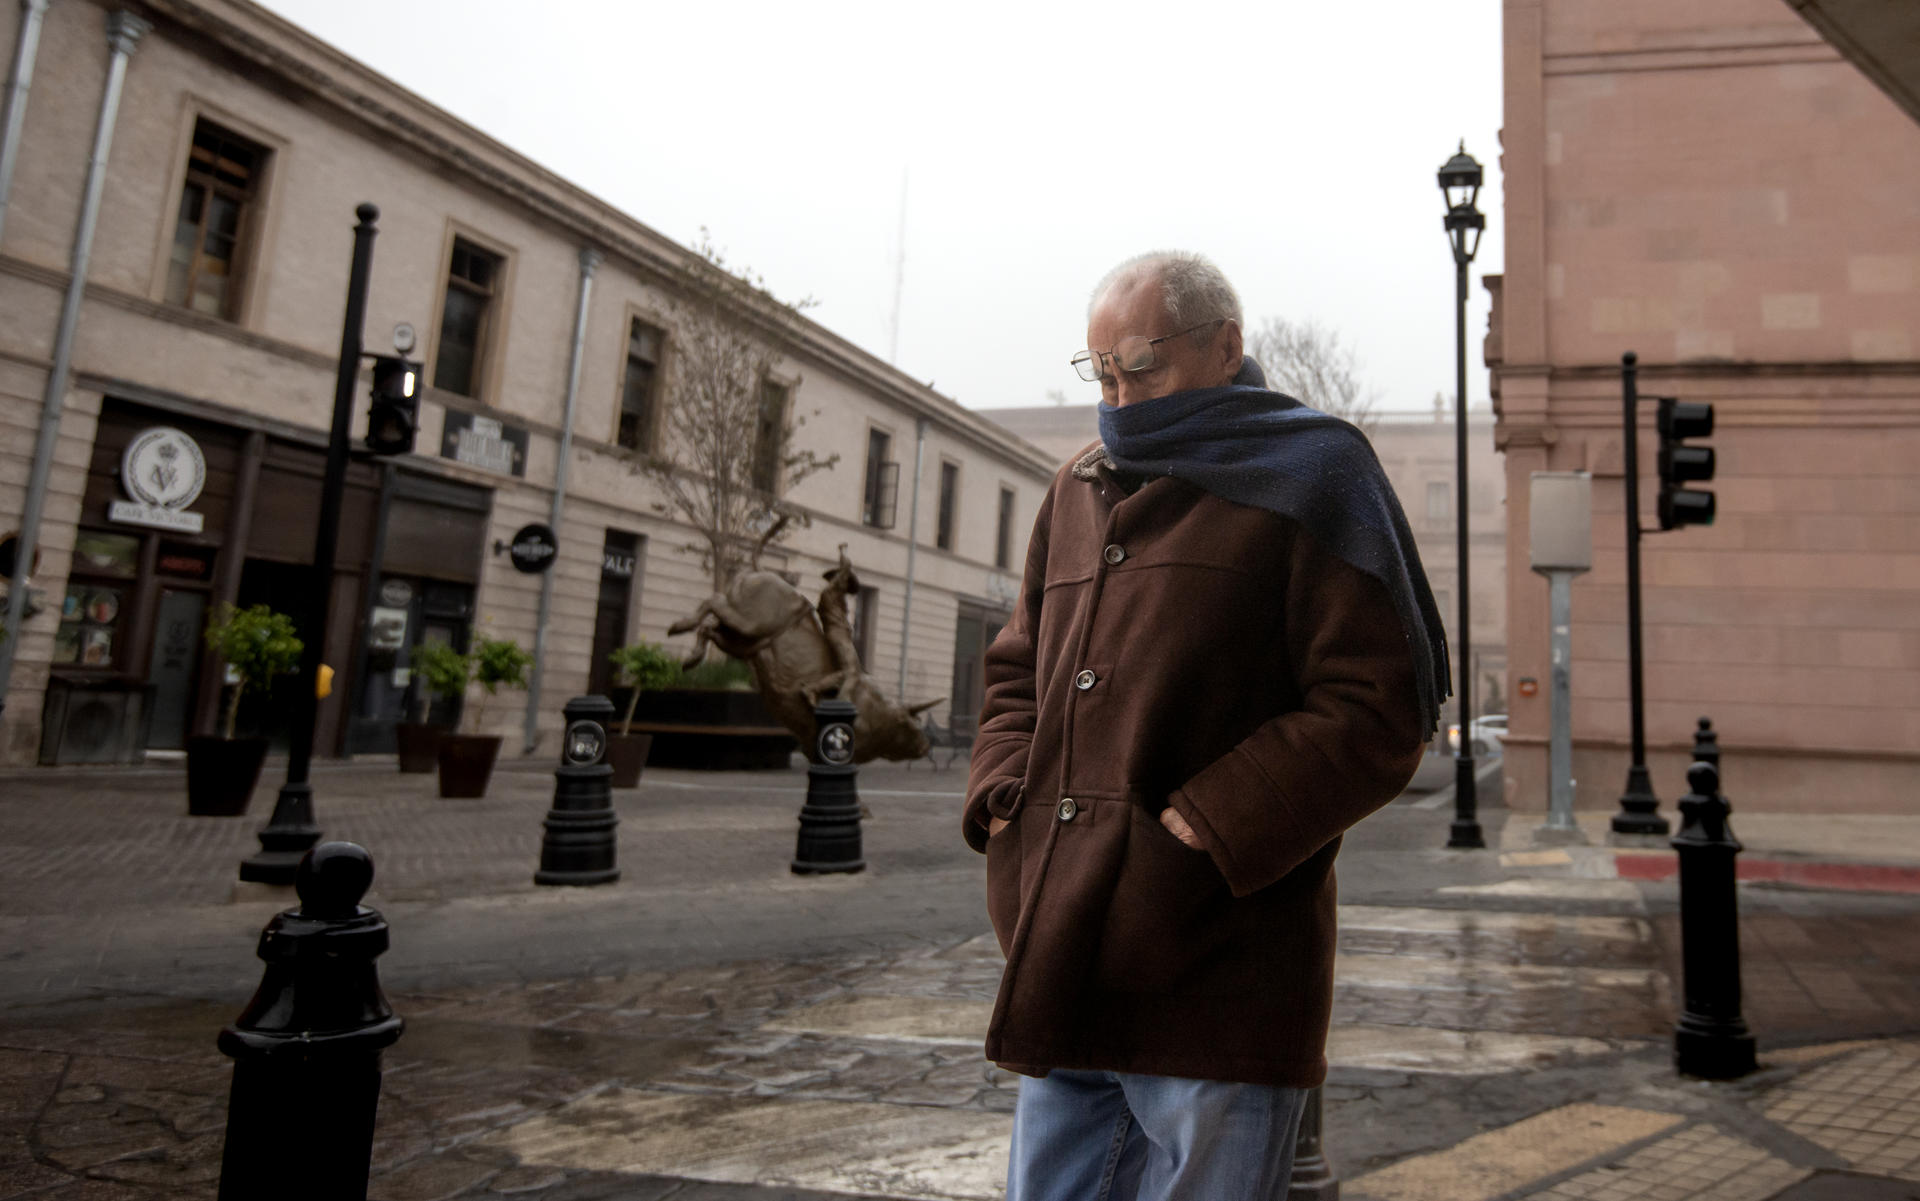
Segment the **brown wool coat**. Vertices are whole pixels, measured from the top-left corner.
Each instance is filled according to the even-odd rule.
[[[1324,1079],[1336,936],[1335,856],[1344,830],[1400,793],[1417,765],[1423,742],[1408,644],[1383,585],[1327,553],[1290,519],[1218,498],[1175,478],[1154,478],[1129,495],[1106,466],[1084,460],[1059,472],[1038,514],[1016,611],[986,656],[986,689],[962,824],[968,843],[988,856],[988,909],[1007,961],[985,1046],[988,1058],[1029,1075],[1060,1067],[1313,1087]],[[1161,825],[1158,812],[1170,804],[1192,825],[1206,849],[1188,849]],[[988,840],[990,814],[1013,822]]]

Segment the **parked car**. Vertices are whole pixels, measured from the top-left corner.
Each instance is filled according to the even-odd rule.
[[[1472,753],[1477,756],[1490,754],[1498,755],[1503,753],[1508,718],[1504,713],[1478,717],[1471,722],[1472,740]],[[1448,726],[1448,745],[1458,747],[1460,740],[1460,728],[1456,722]]]

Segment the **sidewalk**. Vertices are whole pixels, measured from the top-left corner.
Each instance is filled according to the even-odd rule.
[[[805,773],[649,773],[639,792],[619,795],[622,881],[600,889],[537,889],[530,882],[551,775],[545,765],[512,766],[485,802],[443,802],[387,764],[323,765],[316,778],[321,825],[372,847],[378,870],[373,897],[395,929],[381,975],[409,1030],[388,1055],[375,1147],[374,1201],[649,1201],[818,1201],[830,1197],[998,1199],[1015,1081],[979,1056],[1001,961],[980,909],[981,864],[954,833],[961,774],[886,767],[863,771],[867,873],[805,880],[786,873]],[[1348,1201],[1516,1201],[1520,1198],[1806,1199],[1909,1197],[1920,1185],[1920,900],[1907,896],[1747,885],[1741,892],[1748,1019],[1760,1041],[1762,1070],[1741,1083],[1710,1085],[1676,1078],[1669,1064],[1679,946],[1673,883],[1624,878],[1608,847],[1538,848],[1526,838],[1539,816],[1484,809],[1490,851],[1443,850],[1447,816],[1409,797],[1355,829],[1341,855],[1341,937],[1324,1138]],[[0,1196],[124,1201],[213,1197],[230,1068],[211,1043],[260,978],[251,943],[275,903],[232,899],[233,873],[272,797],[264,785],[249,820],[185,819],[176,777],[164,771],[7,776],[0,795]]]

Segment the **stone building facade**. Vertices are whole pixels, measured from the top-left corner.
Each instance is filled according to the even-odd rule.
[[[1668,812],[1685,787],[1686,750],[1697,717],[1713,718],[1726,756],[1725,788],[1742,809],[1890,812],[1911,808],[1920,780],[1920,283],[1920,128],[1781,0],[1505,0],[1504,276],[1487,280],[1496,300],[1486,346],[1507,479],[1510,674],[1538,689],[1516,688],[1505,781],[1510,804],[1538,810],[1546,804],[1548,589],[1527,565],[1530,473],[1581,469],[1594,474],[1594,568],[1573,586],[1573,761],[1581,808],[1611,809],[1628,769],[1629,701],[1621,354],[1638,354],[1642,397],[1672,396],[1715,405],[1717,521],[1664,534],[1657,530],[1654,407],[1643,403],[1635,431],[1641,484],[1645,720],[1653,782]]]
[[[565,474],[542,666],[544,694],[530,721],[518,696],[488,705],[490,732],[551,734],[566,697],[605,686],[604,651],[638,637],[655,640],[711,590],[689,530],[658,514],[656,489],[636,468],[654,446],[676,363],[672,306],[693,254],[246,0],[153,0],[122,16],[91,0],[32,0],[0,9],[0,45],[38,34],[0,235],[0,536],[18,527],[38,438],[103,97],[116,60],[125,71],[76,322],[32,589],[44,607],[20,628],[0,732],[0,763],[113,756],[135,741],[163,748],[211,727],[222,686],[198,633],[213,605],[229,600],[303,611],[357,204],[380,207],[365,328],[368,352],[384,352],[397,325],[413,327],[426,387],[414,453],[352,462],[324,657],[340,674],[322,714],[321,753],[384,749],[408,692],[407,649],[424,638],[508,637],[535,645],[542,577],[515,570],[504,550],[522,526],[547,522]],[[1034,448],[804,318],[765,383],[767,410],[807,418],[792,437],[840,461],[782,496],[811,521],[770,554],[768,564],[813,588],[842,543],[869,586],[856,615],[871,672],[912,699],[949,696],[964,716],[978,703],[979,652],[1004,615],[1051,464]],[[169,517],[130,492],[126,463],[173,469],[198,457],[199,495]],[[582,291],[586,294],[567,472],[558,459]],[[142,730],[77,716],[87,699],[134,712]],[[362,375],[353,438],[365,432],[366,376]]]

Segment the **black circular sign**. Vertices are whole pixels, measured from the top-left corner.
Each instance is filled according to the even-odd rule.
[[[523,526],[514,536],[509,548],[512,565],[521,572],[531,574],[543,573],[551,568],[557,555],[557,538],[551,527],[539,522]]]
[[[820,759],[827,764],[842,765],[849,763],[853,757],[853,731],[850,723],[834,722],[821,727],[817,741]]]
[[[600,762],[605,752],[607,739],[605,729],[597,722],[590,720],[574,721],[567,729],[563,749],[563,757],[566,763],[572,766],[590,766]]]

